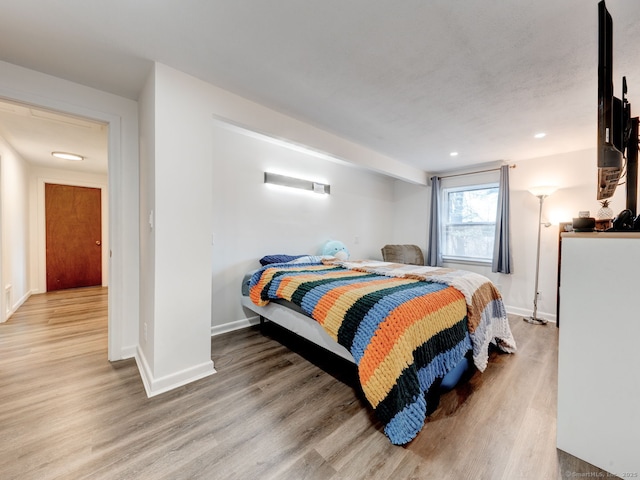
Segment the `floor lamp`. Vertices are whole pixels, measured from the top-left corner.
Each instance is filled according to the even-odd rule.
[[[539,276],[540,254],[541,233],[542,219],[542,210],[544,199],[557,190],[557,187],[549,186],[542,186],[540,187],[536,187],[529,189],[530,193],[539,198],[539,215],[538,224],[537,247],[535,281],[535,287],[533,303],[534,307],[532,316],[523,318],[529,323],[539,325],[543,325],[547,323],[547,320],[537,318],[537,303],[539,294],[538,289]]]

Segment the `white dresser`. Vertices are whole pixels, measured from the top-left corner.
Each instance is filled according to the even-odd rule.
[[[640,478],[640,233],[604,233],[565,233],[562,238],[560,293],[560,314],[558,382],[557,442],[558,448],[600,468],[623,478]]]

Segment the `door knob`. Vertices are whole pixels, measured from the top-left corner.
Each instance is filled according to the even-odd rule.
[[[95,242],[96,244],[96,245],[100,246],[101,245],[101,241],[99,240]]]

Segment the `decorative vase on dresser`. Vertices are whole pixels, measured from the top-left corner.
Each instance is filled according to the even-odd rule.
[[[601,206],[596,215],[596,220],[609,220],[614,218],[614,214],[613,210],[609,206],[611,202],[607,199],[600,201]]]

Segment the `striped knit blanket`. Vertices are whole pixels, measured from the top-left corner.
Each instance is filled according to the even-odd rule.
[[[331,337],[350,351],[357,363],[360,382],[365,395],[383,424],[385,433],[394,444],[405,444],[412,440],[422,428],[429,410],[425,393],[459,363],[472,346],[469,332],[466,296],[455,288],[445,284],[404,277],[391,278],[361,269],[351,269],[335,264],[279,264],[264,267],[254,274],[250,283],[250,297],[255,304],[263,306],[275,299],[285,299],[298,305],[310,316],[320,323]]]
[[[505,308],[500,293],[489,279],[479,274],[470,271],[438,267],[422,266],[367,260],[344,262],[333,260],[323,260],[327,264],[339,265],[344,268],[372,273],[397,278],[411,278],[419,280],[441,283],[455,288],[463,294],[467,303],[468,325],[473,345],[473,352],[474,364],[480,371],[484,371],[487,365],[489,344],[494,342],[501,350],[513,354],[516,350],[516,344],[511,332]]]

